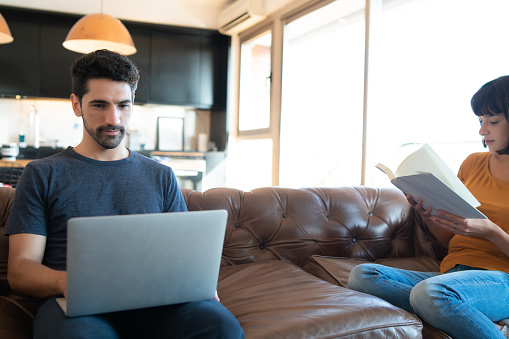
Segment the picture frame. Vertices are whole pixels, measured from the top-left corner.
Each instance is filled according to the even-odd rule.
[[[158,117],[157,124],[157,150],[166,151],[184,151],[184,119],[175,117]]]

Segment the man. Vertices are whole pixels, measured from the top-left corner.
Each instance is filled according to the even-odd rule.
[[[168,337],[242,338],[243,332],[234,316],[216,300],[73,318],[66,317],[55,301],[55,296],[66,296],[66,250],[67,222],[70,217],[187,211],[186,206],[172,169],[124,148],[122,142],[129,125],[135,92],[139,78],[138,70],[127,57],[107,50],[99,50],[84,56],[75,61],[71,67],[72,87],[71,101],[74,114],[83,119],[84,131],[81,143],[56,155],[30,163],[26,167],[18,185],[6,233],[9,237],[8,281],[14,292],[43,300],[37,312],[34,322],[34,338],[115,338],[133,337],[160,338]]]

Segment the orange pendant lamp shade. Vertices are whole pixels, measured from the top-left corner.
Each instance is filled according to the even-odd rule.
[[[0,44],[4,44],[12,42],[14,40],[12,36],[9,28],[6,21],[5,21],[4,17],[0,14]]]
[[[99,49],[107,49],[113,51],[119,52],[125,55],[130,55],[136,53],[136,49],[131,36],[126,27],[117,19],[109,15],[103,14],[91,14],[83,17],[75,23],[69,32],[63,44],[66,49],[81,53],[89,53]]]

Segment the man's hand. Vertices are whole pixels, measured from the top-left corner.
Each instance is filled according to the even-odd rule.
[[[220,300],[218,296],[217,290],[216,290],[214,298],[216,300],[219,302],[220,302]]]
[[[62,291],[62,295],[65,297],[67,297],[67,272],[61,272],[64,273],[61,277],[57,279],[57,285],[59,289],[60,290]]]

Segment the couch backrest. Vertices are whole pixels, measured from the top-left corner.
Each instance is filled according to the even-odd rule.
[[[223,266],[234,265],[269,260],[284,259],[303,267],[313,254],[337,257],[353,257],[367,259],[373,261],[383,258],[396,258],[418,256],[429,256],[440,259],[440,254],[436,252],[440,247],[432,238],[401,192],[393,188],[379,189],[364,187],[311,188],[297,189],[266,187],[247,192],[228,188],[214,188],[203,193],[186,189],[182,190],[189,210],[226,209],[229,213],[222,262]]]
[[[182,189],[183,195],[189,210],[225,209],[229,212],[222,261],[222,266],[227,266],[269,260],[286,260],[303,267],[312,255],[361,258],[373,261],[383,258],[396,258],[418,256],[428,256],[439,259],[443,256],[442,248],[433,240],[428,231],[410,207],[399,190],[391,188],[379,189],[364,187],[314,188],[298,189],[267,187],[247,192],[230,188],[216,188],[203,192]],[[2,281],[6,280],[8,245],[8,237],[3,235],[15,192],[13,188],[0,187],[0,291]]]

